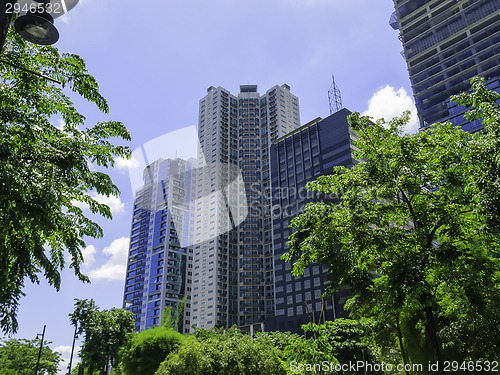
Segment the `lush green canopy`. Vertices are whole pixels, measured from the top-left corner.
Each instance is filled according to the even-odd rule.
[[[110,364],[113,366],[117,365],[119,355],[121,348],[126,347],[133,336],[135,327],[134,314],[127,310],[114,308],[107,310],[100,310],[95,304],[93,300],[76,300],[75,305],[75,311],[70,314],[71,323],[77,327],[77,334],[84,334],[84,341],[80,352],[80,356],[87,373],[91,375],[96,374],[107,374],[109,369]]]
[[[77,111],[68,95],[73,92],[94,103],[101,112],[108,113],[108,105],[99,92],[97,82],[87,71],[84,60],[78,56],[70,54],[61,54],[56,48],[49,46],[37,46],[27,42],[11,30],[8,35],[6,44],[0,56],[1,60],[61,81],[61,85],[1,62],[0,67],[0,329],[6,332],[17,331],[16,313],[25,281],[38,282],[41,274],[58,290],[61,283],[60,272],[64,267],[69,252],[70,266],[81,281],[89,281],[81,272],[80,267],[83,261],[81,250],[85,247],[84,236],[97,237],[102,235],[101,227],[85,216],[80,206],[84,204],[89,206],[91,212],[110,218],[111,214],[109,207],[96,201],[94,193],[107,196],[120,194],[108,175],[93,169],[92,165],[104,167],[113,166],[115,156],[126,156],[130,153],[126,147],[113,145],[108,139],[116,137],[129,140],[130,135],[121,123],[114,121],[103,122],[91,127],[86,126],[84,116]]]
[[[242,333],[234,329],[225,332],[200,330],[197,335],[184,343],[177,352],[171,353],[161,365],[156,373],[158,375],[188,375],[195,374],[199,375],[220,374],[245,375],[278,375],[286,373],[277,349],[266,341],[262,340],[254,340],[248,335]]]
[[[350,306],[358,316],[374,316],[391,326],[401,339],[401,354],[405,357],[405,347],[413,349],[407,353],[413,360],[474,359],[498,359],[500,344],[500,271],[498,258],[499,244],[498,235],[500,212],[500,107],[496,102],[500,95],[487,91],[481,79],[474,79],[472,93],[453,98],[460,104],[473,106],[474,110],[468,115],[472,119],[481,118],[486,127],[483,133],[472,135],[448,124],[436,124],[428,130],[412,134],[402,134],[403,125],[408,121],[408,114],[387,122],[381,120],[374,123],[356,113],[350,117],[351,125],[358,135],[356,158],[362,161],[351,168],[335,167],[333,173],[308,184],[310,189],[339,195],[339,204],[317,202],[307,206],[304,213],[292,221],[292,225],[296,230],[290,238],[290,252],[283,257],[294,264],[294,274],[301,274],[306,264],[314,262],[328,265],[331,279],[330,291],[349,285],[354,296]]]
[[[38,358],[40,346],[40,340],[12,339],[0,340],[0,371],[2,375],[30,375],[34,374]],[[60,361],[60,354],[51,350],[48,346],[51,343],[44,341],[38,369],[39,374],[57,375],[58,369],[58,365]]]
[[[141,374],[142,375],[154,375],[159,366],[171,352],[175,352],[186,338],[171,327],[161,326],[148,329],[137,333],[127,345],[122,349],[121,362],[124,374],[129,375]]]

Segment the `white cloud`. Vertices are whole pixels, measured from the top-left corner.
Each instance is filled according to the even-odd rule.
[[[128,170],[130,171],[141,167],[140,162],[133,156],[132,155],[130,159],[126,159],[122,157],[115,158],[115,168],[119,170]]]
[[[66,354],[70,354],[71,352],[71,346],[59,346],[53,349],[55,350],[52,351],[58,352],[62,355]]]
[[[62,119],[58,119],[58,125],[56,126],[59,130],[63,130],[65,125],[65,121]]]
[[[59,370],[57,375],[66,375],[68,369],[71,353],[71,346],[57,346],[53,351],[61,354],[61,361],[59,364]],[[72,368],[73,369],[79,361],[78,358],[78,354],[81,348],[80,346],[75,346],[73,355]]]
[[[95,262],[96,261],[95,256],[97,254],[97,250],[94,245],[90,245],[83,249],[82,253],[84,260],[84,264],[82,265],[86,268],[90,268]]]
[[[405,127],[404,132],[411,133],[418,131],[419,125],[417,111],[412,98],[403,87],[397,90],[393,87],[386,85],[385,87],[376,91],[369,101],[367,110],[362,115],[373,117],[375,120],[383,118],[387,121],[399,116],[408,109],[411,113],[409,122]]]
[[[125,278],[127,260],[130,238],[126,237],[122,237],[115,240],[101,252],[110,257],[106,263],[100,267],[89,272],[89,277],[92,279],[121,280]]]
[[[106,204],[110,209],[113,215],[118,214],[125,212],[125,204],[122,202],[120,197],[112,196],[103,196],[94,192],[90,194],[93,199],[102,204]],[[86,203],[74,200],[70,203],[84,210],[88,209],[90,207]]]
[[[123,213],[125,210],[125,204],[122,202],[120,197],[114,196],[106,196],[100,195],[96,193],[92,193],[91,196],[98,202],[102,204],[105,204],[110,207],[111,212],[112,214],[116,214]]]

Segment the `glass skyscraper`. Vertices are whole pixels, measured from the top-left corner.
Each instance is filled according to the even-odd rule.
[[[465,131],[474,132],[482,128],[480,121],[468,122],[462,117],[466,109],[449,102],[449,96],[468,90],[470,86],[469,82],[472,77],[480,75],[486,79],[489,88],[500,92],[500,0],[394,0],[395,11],[390,20],[391,27],[399,31],[404,50],[403,54],[406,60],[415,101],[422,127],[427,127],[436,122],[450,120],[454,125],[461,126]]]
[[[188,245],[193,241],[189,237],[192,232],[192,224],[190,220],[190,202],[193,198],[195,160],[169,159],[165,160],[159,159],[143,170],[144,186],[136,193],[132,220],[129,252],[125,284],[123,307],[135,314],[136,330],[143,330],[158,325],[164,308],[170,305],[175,312],[181,300],[191,291],[191,273],[189,264],[192,260],[192,256],[189,252]],[[187,301],[185,312],[184,331],[189,328],[189,301]]]
[[[356,136],[352,129],[348,126],[347,117],[350,113],[347,109],[343,109],[324,119],[319,118],[280,138],[271,147],[271,179],[275,289],[275,315],[266,319],[265,330],[301,332],[300,326],[310,321],[316,323],[348,316],[343,307],[349,291],[345,290],[325,298],[322,297],[328,282],[327,270],[313,265],[306,267],[304,275],[299,277],[293,277],[291,273],[291,264],[285,262],[280,258],[287,250],[286,242],[293,229],[288,227],[292,219],[303,212],[305,204],[316,201],[324,201],[335,202],[336,197],[332,197],[316,192],[308,192],[305,187],[307,182],[314,180],[319,176],[331,173],[333,166],[343,166],[350,167],[356,163],[351,153],[354,149],[353,142]]]

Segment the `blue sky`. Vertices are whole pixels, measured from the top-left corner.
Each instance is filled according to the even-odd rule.
[[[406,64],[400,53],[402,49],[397,33],[387,24],[394,7],[391,0],[143,0],[80,0],[79,4],[65,16],[55,19],[61,40],[55,45],[62,51],[78,54],[86,60],[89,71],[96,77],[110,106],[110,115],[101,114],[91,105],[73,96],[78,108],[87,117],[88,125],[110,119],[122,121],[131,132],[132,140],[129,145],[132,150],[160,137],[165,143],[165,156],[185,150],[187,144],[194,142],[191,131],[177,133],[177,138],[165,134],[197,124],[198,104],[209,86],[221,86],[237,94],[240,84],[257,84],[261,93],[277,84],[288,84],[299,99],[302,125],[318,116],[325,117],[329,114],[327,91],[331,84],[332,72],[342,93],[343,106],[353,111],[365,112],[373,116],[389,118],[413,107]],[[63,272],[61,289],[58,293],[42,281],[40,285],[27,285],[18,315],[20,328],[16,337],[33,338],[47,324],[46,337],[68,359],[73,329],[69,323],[68,314],[73,311],[73,298],[93,298],[101,308],[121,307],[133,196],[127,166],[134,166],[134,162],[118,161],[116,169],[108,171],[123,193],[119,199],[107,199],[114,214],[113,220],[97,219],[106,233],[102,239],[87,239],[85,272],[91,276],[92,284],[82,284],[73,276],[71,270]],[[133,170],[142,174],[139,167]]]

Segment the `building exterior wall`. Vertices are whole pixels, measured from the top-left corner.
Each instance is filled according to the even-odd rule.
[[[262,95],[258,93],[256,85],[241,85],[239,94],[234,95],[224,88],[209,87],[205,97],[200,100],[199,115],[199,136],[200,144],[199,159],[203,158],[207,166],[198,178],[197,194],[199,198],[195,210],[195,242],[193,246],[193,287],[191,299],[191,324],[198,327],[209,328],[216,326],[229,327],[235,324],[239,326],[262,322],[266,315],[274,312],[272,236],[270,213],[271,202],[269,195],[264,193],[270,189],[269,150],[271,142],[300,126],[298,99],[290,91],[287,85],[275,86]],[[240,184],[234,184],[239,175],[241,179]]]
[[[147,167],[144,172],[144,186],[136,193],[132,220],[129,252],[126,275],[123,307],[135,313],[136,330],[143,330],[158,325],[164,308],[170,305],[175,312],[181,300],[191,292],[191,268],[192,257],[187,246],[190,242],[189,236],[192,230],[190,207],[189,202],[192,198],[192,188],[195,181],[192,172],[196,160],[169,159],[165,160],[159,159]],[[184,326],[189,328],[189,300],[185,305],[185,317]]]
[[[500,92],[498,81],[500,74],[500,1],[496,0],[394,0],[395,12],[391,18],[391,25],[400,31],[404,50],[403,52],[407,63],[413,92],[422,127],[426,127],[436,122],[448,120],[468,131],[473,132],[479,130],[483,125],[476,123],[469,123],[463,120],[465,109],[456,106],[448,100],[450,96],[470,89],[469,80],[478,75],[488,79],[492,88]]]
[[[322,297],[328,282],[327,270],[313,265],[306,267],[304,275],[299,277],[293,277],[291,273],[291,264],[285,262],[280,258],[287,250],[287,242],[292,230],[289,226],[292,219],[303,212],[305,204],[315,201],[327,201],[334,202],[336,198],[316,192],[306,192],[306,183],[320,176],[331,173],[333,166],[351,166],[355,163],[352,154],[355,135],[348,125],[347,117],[350,113],[346,108],[324,119],[318,118],[273,143],[271,150],[272,215],[273,221],[275,288],[275,315],[266,319],[265,330],[274,330],[300,332],[300,325],[309,322],[318,322],[347,316],[343,308],[348,292],[343,291],[328,297]]]

